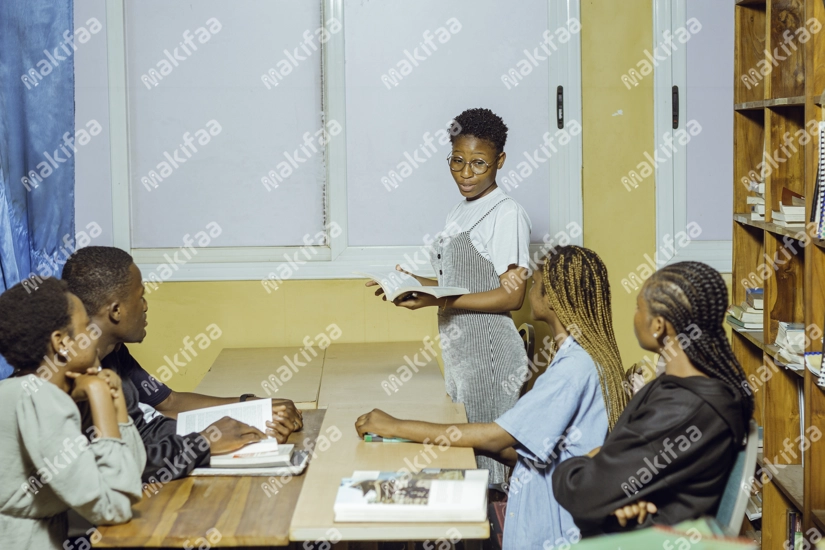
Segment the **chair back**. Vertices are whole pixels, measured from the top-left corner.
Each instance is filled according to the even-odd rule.
[[[751,493],[751,482],[755,473],[758,447],[758,428],[756,422],[751,418],[747,442],[745,448],[739,451],[718,507],[716,519],[725,532],[726,536],[738,536],[743,522],[747,506]]]
[[[523,338],[526,353],[530,366],[533,366],[535,361],[535,330],[532,324],[524,323],[518,327],[518,334]],[[520,390],[519,397],[523,396],[526,391],[528,381],[526,379]]]

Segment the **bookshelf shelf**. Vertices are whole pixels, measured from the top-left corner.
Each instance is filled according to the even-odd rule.
[[[739,334],[746,340],[759,348],[759,349],[764,351],[765,346],[764,344],[763,331],[752,331],[744,330],[731,324],[730,322],[726,321],[733,331]]]
[[[791,240],[807,229],[783,227],[769,221],[751,221],[748,200],[754,193],[740,183],[755,179],[754,172],[767,156],[784,146],[785,139],[825,117],[825,33],[818,32],[787,55],[780,64],[775,64],[770,53],[783,44],[783,37],[811,20],[825,21],[825,3],[821,0],[739,0],[735,2],[734,102],[733,246],[732,303],[739,304],[746,299],[746,289],[761,286],[764,291],[764,321],[761,332],[736,330],[732,340],[734,353],[748,376],[759,376],[759,371],[779,354],[775,342],[780,320],[823,327],[825,307],[825,239],[812,239],[813,246],[801,247],[802,252],[789,254],[789,247],[801,248]],[[776,474],[773,482],[763,486],[762,546],[765,550],[788,547],[787,511],[795,509],[803,515],[803,533],[814,527],[825,532],[825,438],[813,441],[802,452],[784,456],[792,462]],[[785,441],[799,441],[806,430],[825,425],[825,388],[818,388],[816,375],[805,369],[797,371],[775,365],[790,374],[771,376],[755,395],[755,419],[762,428],[765,455],[774,457],[785,451]],[[763,174],[765,210],[778,211],[785,188],[804,197],[808,214],[814,209],[819,150],[819,135],[782,156],[786,161]],[[770,278],[753,279],[768,258],[784,258],[788,261],[773,268]],[[756,75],[751,70],[768,62],[772,67],[770,74]],[[820,351],[821,343],[812,341],[805,351]]]
[[[734,110],[739,111],[755,110],[759,110],[764,109],[765,105],[765,100],[758,100],[756,101],[746,102],[742,103],[738,103],[734,105]]]
[[[741,224],[762,229],[776,235],[787,236],[796,239],[796,236],[804,229],[798,228],[789,228],[780,226],[770,222],[756,221],[750,219],[748,214],[736,213],[738,214],[734,214],[734,221]]]
[[[804,494],[803,487],[803,467],[800,465],[789,465],[777,471],[773,478],[773,482],[798,510],[803,510],[803,498]]]
[[[735,104],[734,109],[738,111],[763,109],[764,108],[791,106],[804,106],[806,102],[806,96],[795,96],[793,97],[789,97],[763,100],[759,100]]]

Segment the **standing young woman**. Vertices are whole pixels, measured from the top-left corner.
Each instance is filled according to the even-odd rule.
[[[463,199],[449,213],[446,222],[448,228],[461,227],[461,233],[443,236],[434,242],[431,260],[438,280],[412,275],[424,285],[462,287],[470,290],[470,294],[439,299],[426,295],[395,301],[396,305],[413,309],[430,306],[439,307],[438,322],[443,342],[450,334],[449,345],[443,345],[446,388],[453,401],[464,403],[471,423],[490,423],[514,406],[518,392],[508,391],[505,382],[528,364],[523,342],[509,312],[522,308],[528,276],[531,222],[523,208],[496,186],[496,174],[505,161],[504,147],[508,130],[501,118],[488,109],[469,109],[454,119],[460,131],[451,137],[452,151],[447,160],[453,178]],[[478,465],[491,471],[490,484],[505,482],[505,466],[487,457],[478,457]]]
[[[584,535],[620,530],[632,519],[632,527],[656,524],[671,525],[707,514],[715,513],[738,452],[742,448],[754,407],[753,397],[741,367],[733,354],[723,327],[728,301],[727,288],[720,274],[704,263],[682,262],[662,268],[646,281],[637,300],[638,307],[634,321],[636,336],[642,348],[662,355],[666,362],[665,374],[650,382],[634,396],[601,448],[593,449],[588,456],[573,457],[559,465],[553,474],[553,490],[559,502],[572,516]]]

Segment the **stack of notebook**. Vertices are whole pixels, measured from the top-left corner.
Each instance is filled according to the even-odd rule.
[[[804,370],[805,332],[803,323],[793,323],[779,322],[779,326],[776,341],[779,350],[775,358],[779,364],[793,370]]]
[[[765,221],[765,199],[764,195],[765,191],[765,183],[751,181],[750,184],[749,189],[753,194],[746,196],[748,208],[750,215],[750,219],[754,221]]]
[[[727,321],[737,330],[742,331],[759,331],[763,330],[763,288],[756,289],[748,289],[745,302],[744,300],[741,305],[731,307],[728,311]]]
[[[805,200],[803,196],[794,192],[787,188],[783,188],[778,212],[777,210],[772,211],[772,222],[779,226],[791,228],[805,228]]]

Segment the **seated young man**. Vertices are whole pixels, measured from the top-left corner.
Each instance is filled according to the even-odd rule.
[[[575,246],[565,246],[548,258],[541,271],[536,270],[529,297],[534,319],[547,323],[560,346],[548,369],[538,377],[532,390],[518,400],[513,408],[491,423],[477,423],[454,426],[396,419],[377,409],[360,417],[355,425],[359,435],[369,432],[388,437],[400,437],[419,442],[435,441],[443,435],[453,441],[456,427],[461,435],[453,446],[468,447],[510,463],[517,460],[511,479],[504,529],[503,549],[549,548],[576,542],[579,535],[570,514],[555,501],[550,475],[562,460],[583,454],[602,443],[624,408],[627,398],[622,386],[623,366],[612,328],[610,293],[607,271],[600,258],[593,251]]]
[[[100,330],[97,346],[103,368],[113,369],[122,379],[129,414],[137,426],[146,447],[147,461],[143,476],[145,481],[167,480],[185,476],[196,467],[208,465],[211,454],[225,453],[266,437],[259,430],[228,418],[218,421],[202,433],[177,437],[175,416],[180,412],[257,398],[247,395],[231,398],[222,398],[190,393],[175,392],[149,375],[131,355],[125,343],[141,343],[146,336],[147,308],[140,271],[129,254],[114,247],[87,247],[77,251],[65,264],[62,274],[71,291],[81,299],[93,324]],[[301,414],[290,400],[273,401],[273,422],[267,424],[267,433],[282,442],[293,432],[302,429]],[[167,416],[153,414],[152,407]]]

